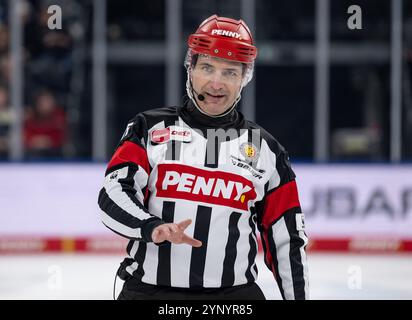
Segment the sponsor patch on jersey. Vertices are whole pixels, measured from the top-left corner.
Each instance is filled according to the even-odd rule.
[[[242,160],[233,156],[231,156],[231,162],[234,166],[239,167],[248,171],[254,177],[260,179],[262,179],[265,172],[265,170],[261,169],[254,168],[249,164]]]
[[[225,206],[247,211],[250,208],[248,202],[255,199],[257,195],[252,182],[243,176],[228,172],[218,171],[210,171],[179,164],[158,164],[158,178],[156,184],[156,196],[159,197],[182,199],[205,203]]]
[[[163,128],[165,129],[161,129],[153,130],[151,133],[151,141],[155,143],[165,143],[169,141],[170,139],[170,132],[169,128]]]
[[[298,213],[300,214],[296,214],[296,227],[298,231],[304,231],[305,229],[304,214],[302,213]]]
[[[256,162],[258,159],[259,155],[259,151],[257,147],[253,144],[249,142],[246,142],[241,144],[240,149],[241,154],[245,157],[246,161],[251,162]]]
[[[171,140],[173,140],[185,142],[190,142],[192,138],[192,133],[190,129],[176,126],[169,126],[169,127],[162,129],[157,129],[152,131],[150,135],[151,141],[158,144],[165,143]]]

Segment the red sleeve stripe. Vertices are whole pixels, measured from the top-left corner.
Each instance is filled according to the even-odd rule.
[[[108,165],[108,169],[114,166],[124,163],[128,162],[132,162],[142,167],[148,175],[150,172],[150,166],[148,160],[147,154],[145,149],[141,146],[129,141],[125,141],[116,151],[113,156]]]
[[[300,207],[298,196],[297,186],[295,181],[291,181],[280,187],[271,193],[266,197],[263,215],[262,224],[266,231],[274,221],[280,217],[283,213],[292,208],[296,207]]]
[[[271,269],[272,273],[276,279],[276,272],[275,270],[274,263],[270,249],[268,237],[268,233],[266,230],[263,234],[264,239],[266,247],[266,253],[265,251],[266,259],[266,260],[269,265]]]

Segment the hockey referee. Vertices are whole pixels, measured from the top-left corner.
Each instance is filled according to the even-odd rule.
[[[244,21],[213,15],[200,24],[196,32],[189,36],[185,66],[187,70],[186,100],[179,106],[157,108],[139,113],[130,121],[107,167],[104,183],[98,198],[103,223],[114,232],[129,239],[126,256],[116,274],[125,281],[118,299],[136,300],[157,299],[239,299],[262,300],[266,297],[256,283],[258,272],[255,260],[258,252],[258,229],[262,242],[265,263],[274,275],[283,299],[308,299],[308,273],[305,249],[308,242],[294,174],[291,168],[287,151],[265,130],[247,119],[236,109],[242,90],[252,78],[257,51],[250,31]]]

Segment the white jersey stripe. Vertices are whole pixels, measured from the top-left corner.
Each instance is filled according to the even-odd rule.
[[[182,245],[175,245],[171,244],[171,285],[178,287],[189,287],[189,282],[190,264],[192,251],[192,247],[186,244]],[[175,210],[174,219],[175,222],[180,222],[187,219],[191,219],[193,223],[191,223],[184,232],[190,236],[193,236],[196,216],[196,211],[197,205],[192,203],[185,202],[185,203],[182,202],[179,206],[179,210]]]
[[[134,259],[138,249],[140,242],[138,241],[134,241],[134,242],[130,251],[130,257]]]
[[[239,239],[237,243],[237,255],[234,268],[235,270],[235,280],[234,285],[239,285],[247,283],[246,272],[248,268],[249,262],[248,257],[250,249],[249,242],[250,227],[249,224],[249,214],[243,213],[240,218],[238,222],[238,226],[240,234]]]
[[[228,226],[228,222],[231,215],[227,215],[217,214],[212,209],[211,224],[215,227],[209,229],[208,244],[206,256],[204,275],[204,287],[221,287],[221,276],[223,272],[223,266],[225,255],[225,250],[228,237],[229,233]]]
[[[108,215],[106,213],[102,212],[102,221],[106,226],[115,231],[127,237],[132,238],[141,238],[141,232],[140,228],[133,229],[133,228],[128,227],[125,225],[120,223],[112,218]]]
[[[137,262],[133,262],[131,265],[126,268],[126,271],[131,275],[137,270],[138,266]]]
[[[156,244],[152,243],[147,243],[147,249],[145,259],[143,265],[144,274],[141,280],[145,283],[152,284],[156,284],[157,278],[158,255],[158,247]]]
[[[139,170],[135,173],[134,178],[135,183],[134,188],[137,191],[135,195],[139,202],[141,202],[143,205],[144,199],[144,194],[140,191],[145,187],[146,187],[148,179],[148,175],[147,174],[141,166],[139,166]]]
[[[306,254],[305,249],[305,247],[308,243],[308,239],[304,231],[302,230],[300,231],[299,232],[299,237],[304,240],[304,245],[300,247],[301,261],[301,262],[303,266],[303,276],[305,281],[305,285],[304,289],[305,293],[305,299],[309,299],[309,280],[308,267]]]

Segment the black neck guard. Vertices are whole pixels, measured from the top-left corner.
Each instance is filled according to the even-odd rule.
[[[234,108],[230,113],[221,117],[211,117],[204,114],[199,111],[196,107],[191,100],[189,100],[183,104],[183,106],[179,108],[179,114],[185,122],[192,126],[202,128],[220,128],[224,129],[233,128],[237,128],[242,127],[244,123],[244,119],[243,115]]]

